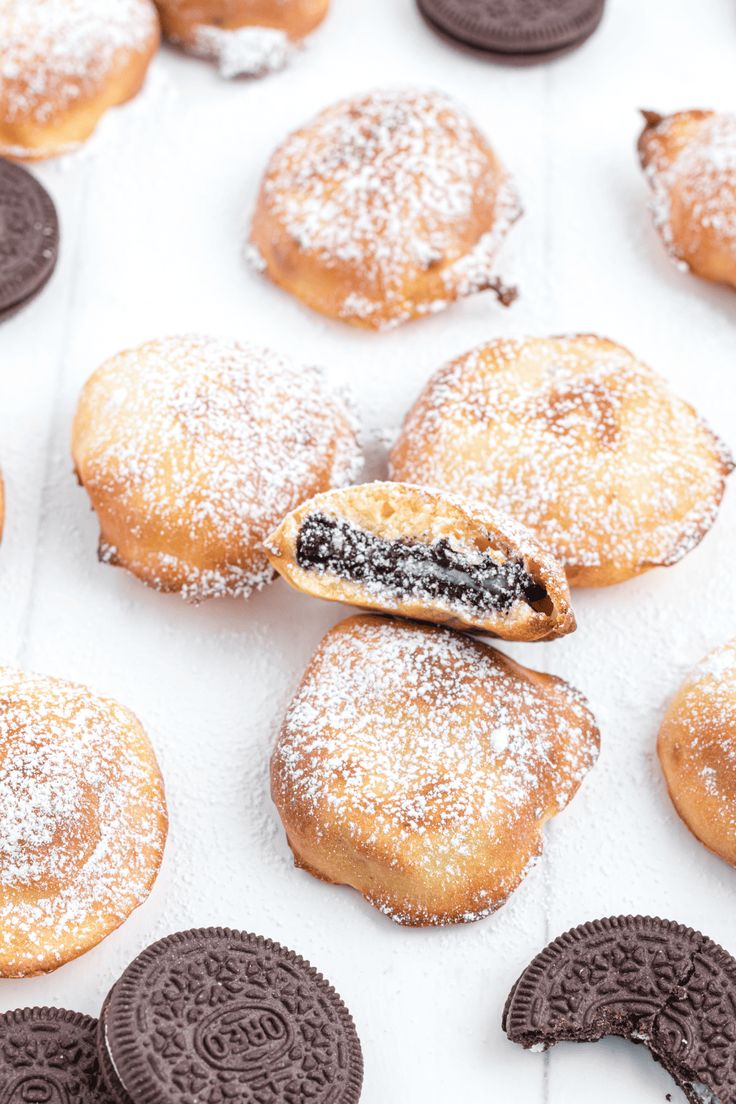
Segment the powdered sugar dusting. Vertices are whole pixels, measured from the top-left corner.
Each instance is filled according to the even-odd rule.
[[[345,285],[340,316],[393,326],[416,314],[437,312],[455,298],[498,285],[493,270],[499,245],[520,212],[516,191],[463,109],[447,96],[438,92],[387,90],[336,103],[306,127],[292,134],[274,154],[264,179],[262,197],[270,213],[298,248],[338,274]],[[416,303],[407,300],[407,281],[418,280],[437,271],[439,294]],[[462,237],[480,216],[483,223],[479,236],[463,247]],[[353,272],[361,288],[349,288],[344,273]],[[496,288],[503,297],[508,289]]]
[[[449,886],[465,877],[469,863],[484,861],[484,846],[527,829],[530,818],[541,823],[568,803],[597,757],[598,741],[594,722],[582,694],[560,681],[541,688],[492,648],[448,630],[366,616],[352,620],[349,632],[334,631],[326,637],[286,715],[274,757],[277,790],[321,833],[349,839],[359,855],[374,853],[398,869],[409,846],[413,862]],[[491,892],[466,918],[475,920],[495,908]],[[378,895],[371,901],[398,921],[406,920]],[[512,875],[506,893],[514,889],[518,878]]]
[[[688,681],[690,685],[699,684],[706,679],[716,679],[713,690],[722,686],[721,679],[736,679],[736,641],[732,641],[711,652],[693,671]]]
[[[140,753],[143,740],[134,717],[116,702],[96,697],[84,688],[70,683],[2,668],[0,672],[0,959],[10,973],[51,968],[69,956],[68,948],[87,949],[124,920],[147,896],[161,860],[166,836],[166,815],[162,785],[150,751],[145,759]]]
[[[113,66],[124,53],[146,50],[158,31],[157,15],[151,0],[0,0],[0,99],[9,122],[29,118],[44,125],[78,100],[96,92]]]
[[[485,505],[509,513],[529,527],[568,568],[618,564],[637,570],[647,565],[671,565],[692,549],[713,524],[733,461],[727,450],[684,402],[671,394],[662,380],[621,347],[594,337],[580,336],[539,341],[502,340],[482,346],[437,372],[408,416],[392,458],[392,478],[452,489],[459,487]]]
[[[227,79],[243,76],[261,76],[284,68],[296,50],[286,33],[278,29],[265,27],[245,27],[233,30],[204,25],[197,28],[186,48],[194,54],[217,63],[221,75]]]
[[[94,433],[79,446],[78,466],[94,499],[95,492],[115,497],[116,509],[125,511],[130,534],[144,541],[151,530],[159,533],[158,562],[163,575],[171,565],[184,577],[183,598],[194,601],[226,594],[244,596],[274,578],[260,543],[284,516],[312,494],[351,482],[361,464],[354,420],[344,401],[330,392],[319,368],[298,368],[270,350],[233,341],[195,336],[154,341],[113,358],[90,380],[81,404],[94,403]],[[118,550],[102,542],[101,557],[115,563]],[[180,553],[182,540],[190,554]],[[166,544],[177,543],[176,553]]]
[[[674,716],[682,723],[688,736],[687,742],[681,740],[680,755],[689,765],[694,765],[708,795],[716,800],[719,820],[725,831],[729,832],[732,839],[736,838],[736,638],[714,650],[691,672],[683,688],[683,696]]]
[[[695,255],[700,249],[704,232],[716,232],[723,249],[736,258],[736,114],[714,114],[698,122],[695,131],[673,157],[664,144],[678,125],[678,116],[666,118],[654,128],[653,156],[645,171],[652,190],[652,208],[656,225],[671,255],[683,265],[685,258]],[[677,241],[673,230],[672,215],[674,196],[679,208],[688,211],[688,220],[679,219]]]

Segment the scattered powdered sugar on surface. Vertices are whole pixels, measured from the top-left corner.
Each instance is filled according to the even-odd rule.
[[[262,187],[271,214],[303,252],[317,257],[326,268],[354,272],[362,287],[345,292],[340,314],[367,320],[391,310],[387,325],[397,325],[417,310],[429,314],[443,309],[452,299],[494,286],[493,266],[498,246],[521,211],[516,192],[463,109],[444,93],[387,90],[340,102],[322,112],[310,125],[290,135],[273,156]],[[420,277],[437,269],[447,293],[430,302],[407,304],[407,279]],[[480,212],[487,211],[487,224],[477,240],[461,248],[461,239]]]
[[[654,154],[645,172],[653,193],[652,208],[656,225],[669,251],[676,260],[691,256],[700,249],[703,231],[716,232],[722,249],[736,257],[736,115],[718,113],[698,122],[696,132],[673,157],[659,141],[654,147]],[[664,142],[673,130],[676,135],[679,122],[678,116],[664,119],[655,129],[653,134]],[[676,196],[678,211],[681,206],[690,214],[685,224],[681,217],[678,224],[678,240],[675,240],[672,222],[673,200]]]
[[[184,575],[183,598],[194,601],[227,594],[245,596],[274,578],[260,543],[284,516],[312,494],[351,482],[362,464],[354,419],[346,403],[329,389],[320,368],[295,366],[271,350],[237,342],[197,336],[158,340],[114,357],[87,384],[95,407],[95,433],[85,446],[85,483],[116,497],[116,510],[125,510],[131,534],[144,540],[153,531],[159,544],[154,550],[162,569],[171,566]],[[167,534],[178,543],[184,535],[189,555],[181,559],[167,547]],[[101,558],[114,562],[119,551],[102,541]]]
[[[162,785],[152,758],[141,759],[138,724],[128,711],[111,700],[96,697],[82,686],[1,668],[0,673],[0,957],[33,969],[34,961],[52,962],[68,944],[84,949],[125,919],[147,896],[164,850],[166,817]]]
[[[598,756],[598,736],[584,696],[564,682],[541,687],[508,665],[500,653],[459,633],[364,616],[345,632],[337,630],[327,635],[287,712],[274,757],[277,786],[288,804],[313,822],[319,835],[336,832],[361,854],[374,854],[401,870],[405,847],[411,847],[412,860],[448,884],[463,877],[462,868],[486,855],[482,848],[532,820],[541,821],[565,807]],[[492,909],[491,904],[466,918],[472,920]],[[393,909],[378,898],[373,902],[390,914]]]
[[[261,76],[284,68],[296,50],[286,33],[274,28],[250,26],[232,30],[203,25],[198,27],[191,41],[186,48],[195,55],[216,62],[222,76],[227,79],[243,76]]]
[[[541,370],[526,372],[526,354],[535,355],[535,342],[504,340],[480,347],[443,368],[433,378],[409,414],[392,459],[392,478],[452,489],[458,487],[484,505],[510,514],[530,528],[565,564],[590,567],[610,563],[634,566],[675,563],[699,542],[715,520],[732,460],[727,450],[684,402],[670,393],[662,379],[631,356],[627,350],[592,337],[551,338]]]
[[[151,0],[0,0],[0,97],[7,119],[11,122],[29,117],[39,124],[49,123],[55,116],[81,98],[95,93],[121,54],[145,50],[157,32],[157,15]]]

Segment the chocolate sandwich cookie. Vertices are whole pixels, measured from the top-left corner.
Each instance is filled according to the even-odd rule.
[[[27,304],[36,296],[51,277],[57,261],[59,242],[59,224],[55,207],[47,192],[33,176],[20,166],[0,159],[0,322],[10,317]]]
[[[579,46],[597,29],[604,11],[604,0],[417,0],[419,9],[432,28],[456,42],[482,52],[492,58],[514,64],[534,63],[552,59]]]
[[[185,1100],[233,1100],[245,1104],[357,1104],[361,1092],[363,1067],[361,1048],[351,1016],[335,990],[309,963],[288,949],[255,935],[212,927],[174,934],[150,946],[131,964],[108,995],[99,1031],[100,1062],[114,1104],[180,1104]]]
[[[0,1016],[0,1101],[7,1104],[116,1104],[105,1090],[98,1062],[96,1042],[97,1021],[85,1015],[54,1008],[31,1008],[8,1012]]]
[[[510,993],[503,1015],[503,1027],[509,1038],[525,1047],[546,1049],[561,1041],[594,1042],[607,1035],[619,1036],[647,1047],[653,1056],[673,1077],[692,1104],[714,1099],[721,1104],[736,1104],[736,961],[729,953],[699,932],[664,919],[628,916],[589,922],[564,934],[540,953],[526,969]]]
[[[97,1030],[97,1053],[103,1081],[113,1104],[133,1104],[132,1100],[121,1084],[111,1058],[107,1043],[107,1013],[111,994],[108,994],[100,1013]]]

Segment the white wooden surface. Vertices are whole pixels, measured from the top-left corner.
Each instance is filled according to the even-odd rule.
[[[685,673],[708,649],[736,633],[736,495],[732,488],[713,534],[682,564],[608,591],[577,593],[578,633],[562,642],[509,649],[518,659],[570,678],[590,696],[603,730],[603,757],[578,798],[550,829],[545,859],[503,911],[483,923],[447,931],[397,929],[348,890],[327,887],[294,870],[267,794],[267,758],[283,709],[315,645],[343,610],[297,597],[280,583],[250,601],[188,607],[96,562],[96,523],[69,469],[70,420],[82,382],[106,356],[147,338],[192,329],[251,338],[325,365],[354,391],[372,440],[370,474],[383,471],[382,432],[396,426],[426,377],[447,358],[493,336],[578,330],[603,333],[630,346],[700,408],[726,440],[736,444],[735,295],[679,274],[666,259],[646,211],[647,193],[634,156],[638,108],[734,107],[735,12],[730,0],[610,0],[602,29],[581,51],[545,67],[505,69],[453,50],[429,33],[409,0],[333,0],[333,13],[289,71],[258,82],[225,84],[205,65],[163,50],[140,101],[113,114],[85,152],[38,170],[60,208],[64,248],[57,276],[37,303],[0,328],[0,456],[9,493],[7,531],[0,553],[0,660],[75,679],[117,697],[139,713],[157,747],[167,779],[172,828],[164,870],[150,901],[104,945],[45,979],[0,983],[0,1007],[49,1002],[94,1013],[117,974],[142,947],[161,934],[190,925],[228,924],[274,936],[307,956],[335,983],[355,1015],[366,1053],[365,1104],[515,1100],[524,1104],[661,1100],[673,1086],[642,1050],[620,1043],[562,1048],[548,1056],[524,1053],[507,1042],[499,1027],[503,1001],[515,977],[547,939],[584,920],[629,910],[657,913],[697,926],[736,952],[735,873],[691,839],[669,805],[654,757],[655,736],[664,705]],[[286,131],[341,95],[376,86],[412,83],[441,86],[465,102],[517,177],[527,212],[505,247],[503,273],[520,284],[522,299],[506,313],[486,296],[388,335],[363,334],[308,312],[243,266],[241,243],[264,161]]]

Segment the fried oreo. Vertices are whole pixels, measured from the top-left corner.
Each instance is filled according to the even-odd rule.
[[[34,299],[51,277],[56,265],[59,246],[59,224],[56,209],[48,193],[32,175],[19,166],[0,159],[0,322],[11,317]]]
[[[565,635],[576,627],[564,570],[531,533],[509,517],[433,489],[394,482],[372,482],[318,495],[289,514],[263,545],[272,565],[294,587],[314,596],[379,611],[516,640],[543,640]]]
[[[651,207],[655,225],[670,256],[678,268],[710,281],[736,287],[736,114],[695,109],[664,115],[651,111],[643,111],[645,125],[638,141],[639,160],[651,190]]]
[[[596,722],[583,695],[560,678],[526,668],[469,635],[413,621],[365,615],[347,619],[330,630],[320,644],[287,711],[271,761],[271,792],[297,866],[328,883],[350,886],[397,924],[417,927],[469,923],[488,916],[506,903],[542,854],[545,824],[567,807],[597,759],[600,739]]]
[[[390,457],[390,478],[454,492],[458,487],[481,508],[500,510],[533,531],[543,546],[564,564],[570,586],[607,586],[679,561],[702,540],[714,523],[734,462],[729,450],[689,405],[671,392],[666,381],[619,344],[595,335],[570,335],[545,338],[499,339],[486,343],[440,369],[429,381],[406,418]]]
[[[513,181],[491,146],[464,109],[449,96],[427,89],[386,89],[341,100],[288,136],[272,155],[262,181],[252,221],[247,254],[254,267],[314,310],[359,327],[380,330],[440,312],[456,301],[491,290],[504,305],[512,303],[518,293],[497,277],[497,256],[503,241],[522,211]]]
[[[611,1034],[647,1047],[655,1059],[670,1073],[692,1104],[702,1104],[706,1099],[728,1104],[736,1103],[736,959],[701,933],[673,922],[656,918],[625,916],[585,923],[558,938],[534,959],[512,989],[503,1014],[503,1028],[510,1039],[526,1048],[547,1049],[561,1041],[593,1042]]]
[[[96,1043],[97,1021],[88,1016],[56,1008],[29,1008],[3,1013],[0,1017],[0,1087],[2,1104],[118,1104],[105,1090],[98,1061]]]
[[[686,678],[668,709],[659,731],[657,751],[671,799],[678,813],[693,834],[713,852],[736,868],[736,638],[710,652]]]
[[[29,977],[54,970],[91,949],[121,925],[149,896],[162,862],[168,827],[164,786],[155,753],[138,719],[125,707],[86,688],[60,679],[0,667],[0,974],[2,978]]]
[[[273,575],[261,542],[285,514],[316,493],[350,482],[361,463],[356,424],[347,403],[328,386],[319,368],[297,366],[273,351],[247,343],[195,334],[154,340],[109,359],[87,382],[80,397],[72,432],[72,453],[78,478],[88,494],[100,522],[99,560],[123,567],[157,591],[175,593],[191,603],[227,596],[245,598],[272,581]]]
[[[350,1014],[335,990],[310,964],[290,950],[255,935],[216,927],[177,933],[154,944],[136,958],[110,992],[101,1018],[98,1039],[103,1073],[115,1104],[179,1104],[184,1100],[237,1100],[239,1104],[280,1104],[305,1101],[315,1104],[357,1104],[361,1093],[363,1065],[359,1040]]]
[[[37,160],[56,156],[75,149],[91,135],[103,115],[112,107],[128,102],[140,91],[160,40],[159,24],[153,0],[1,0],[0,15],[0,154],[16,160]]]

